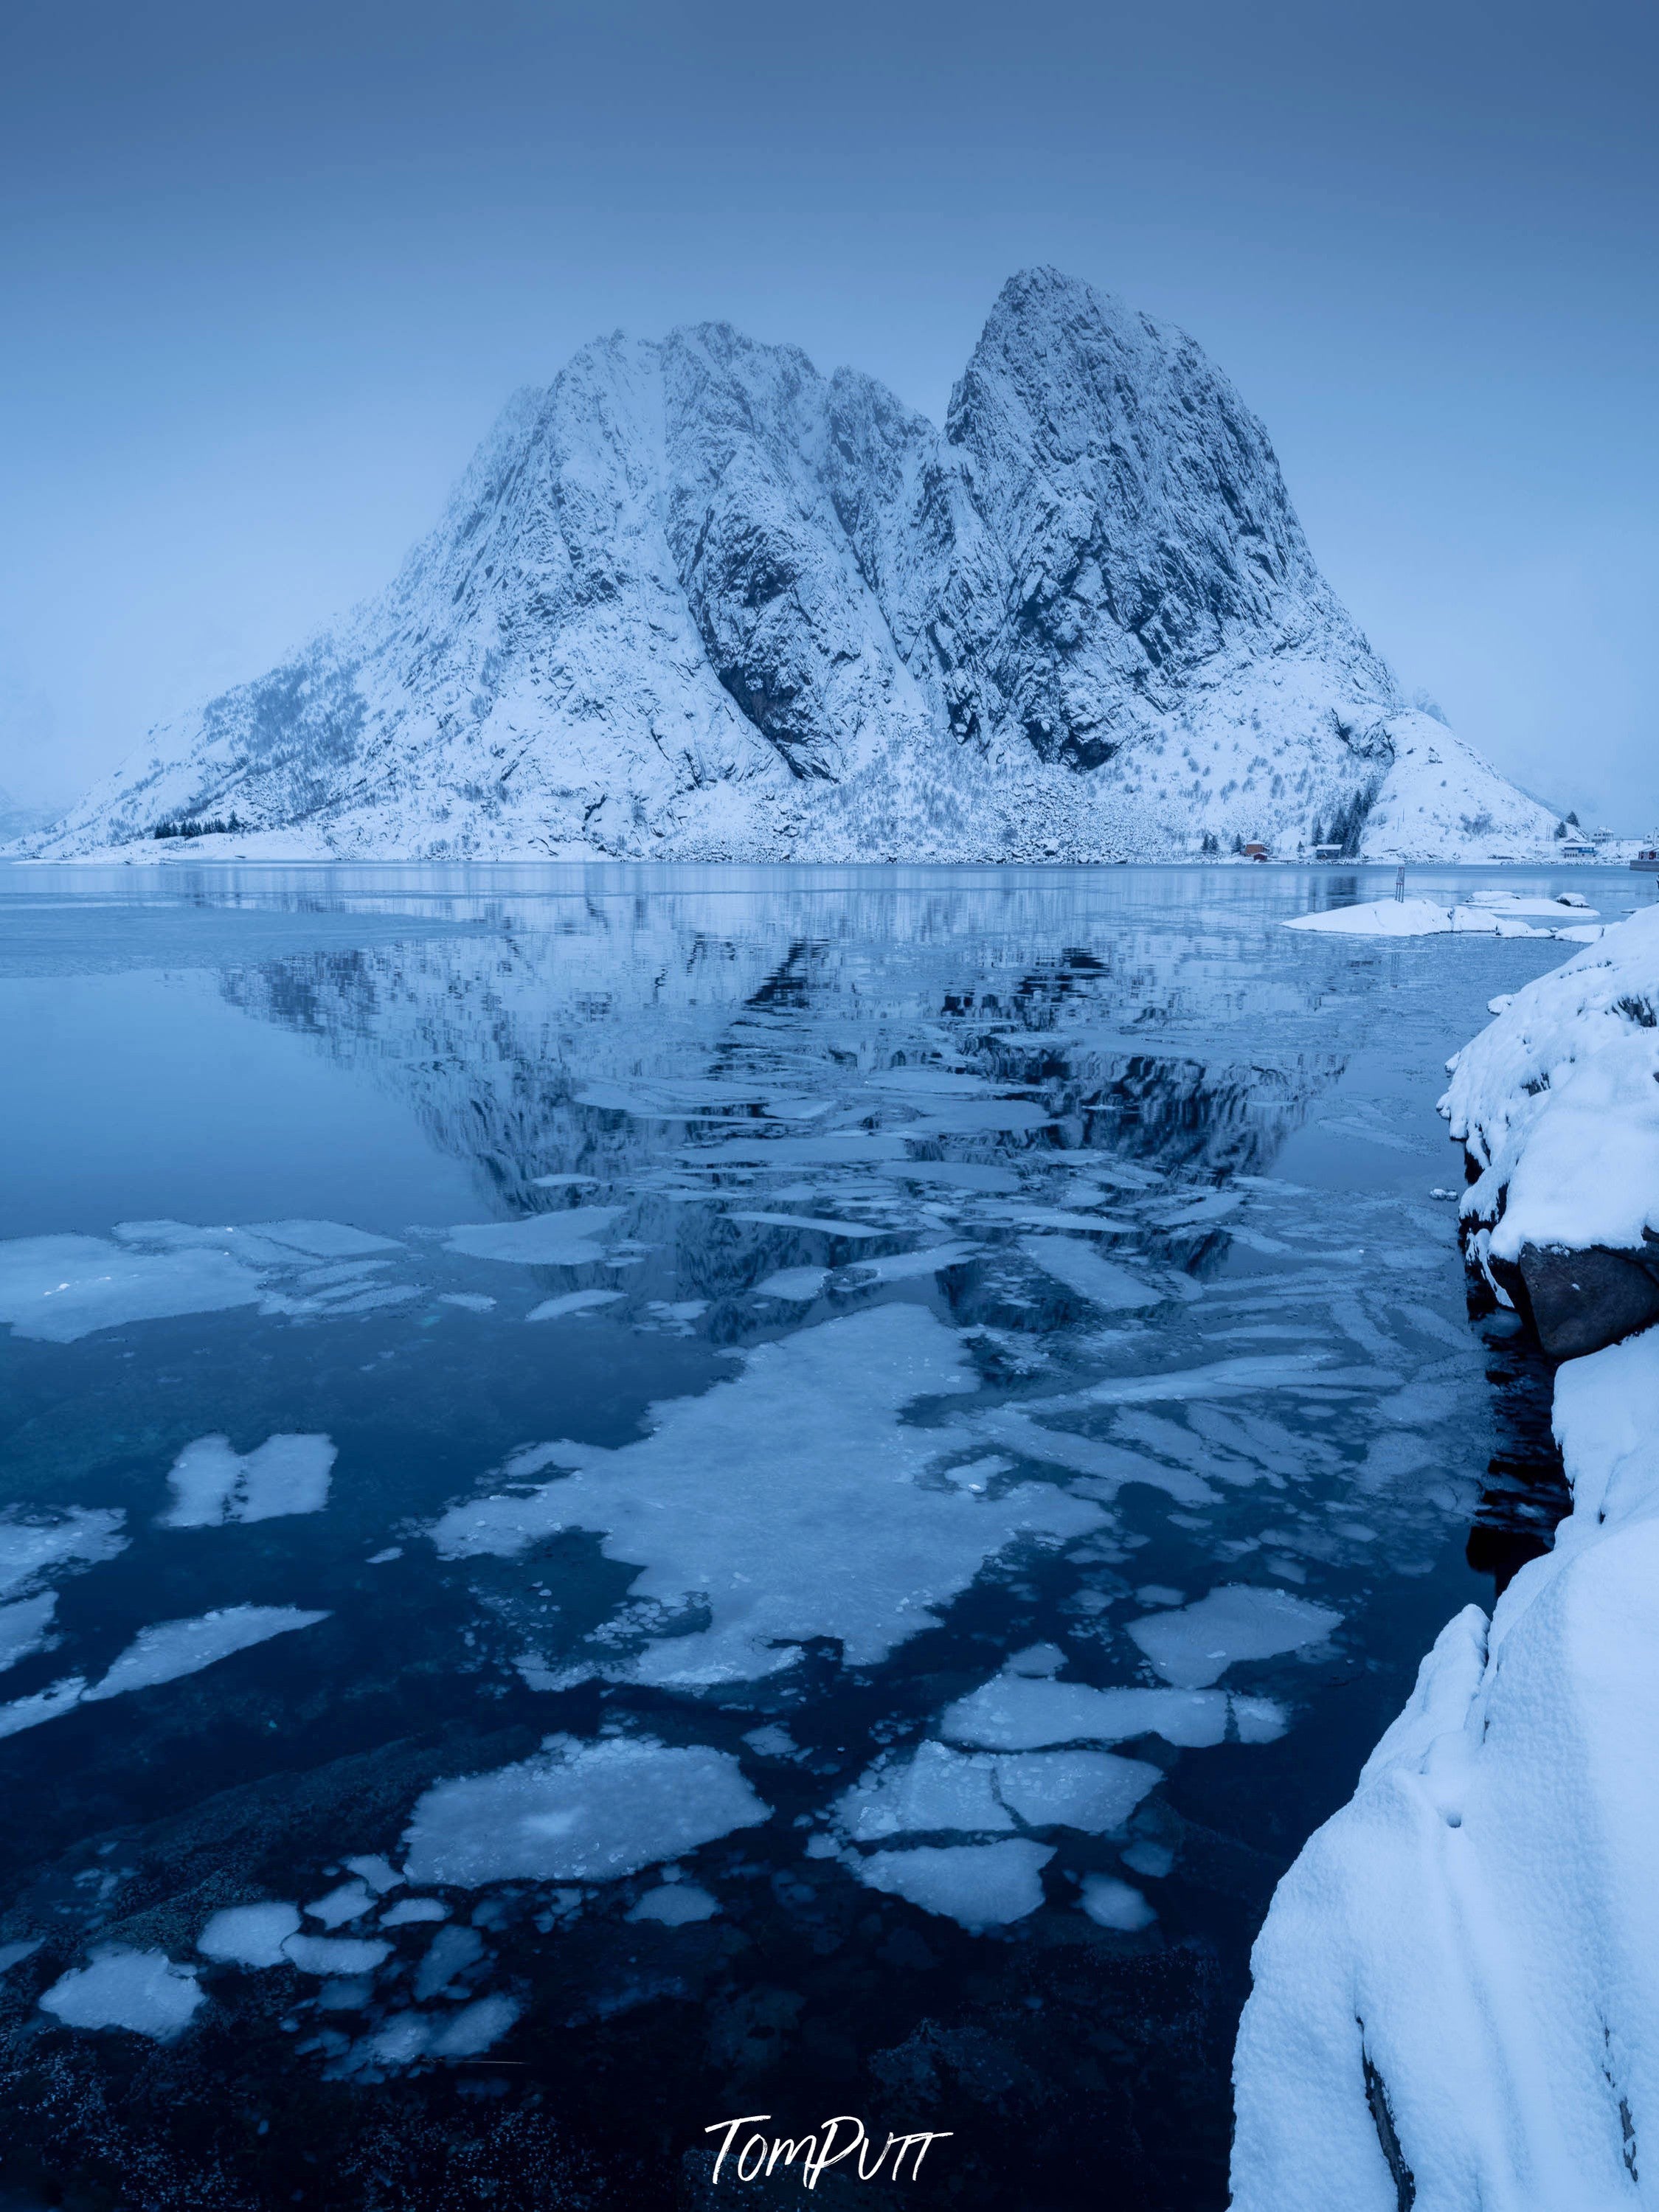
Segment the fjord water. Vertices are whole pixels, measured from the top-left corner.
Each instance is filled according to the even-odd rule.
[[[1440,1625],[1493,1583],[1472,1568],[1549,1509],[1522,1365],[1497,1316],[1470,1323],[1447,1192],[1462,1176],[1434,1109],[1447,1054],[1567,946],[1474,934],[1389,942],[1285,932],[1285,916],[1387,891],[1379,872],[1274,869],[196,869],[13,868],[0,877],[0,1413],[5,1672],[0,1677],[0,2179],[20,2204],[694,2206],[800,2188],[800,2166],[714,2188],[710,2127],[745,2113],[771,2138],[856,2114],[874,2136],[939,2131],[920,2180],[831,2167],[817,2192],[830,2203],[1199,2208],[1224,2203],[1231,2039],[1271,1887],[1310,1830],[1343,1800]],[[1423,871],[1413,892],[1581,890],[1612,921],[1639,894],[1608,872]]]

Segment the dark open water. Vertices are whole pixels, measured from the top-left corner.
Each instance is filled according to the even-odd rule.
[[[1540,1540],[1554,1508],[1538,1380],[1498,1319],[1470,1324],[1446,1189],[1462,1179],[1434,1109],[1444,1056],[1567,946],[1469,935],[1395,944],[1285,933],[1283,915],[1389,890],[1392,875],[1282,871],[197,869],[0,875],[0,2179],[21,2207],[697,2207],[799,2192],[800,2167],[712,2186],[709,2125],[752,2113],[769,2138],[857,2114],[875,2137],[941,2130],[918,2180],[831,2168],[816,2194],[829,2204],[1208,2209],[1224,2203],[1231,2051],[1252,1938],[1281,1869],[1351,1786],[1438,1626]],[[1416,872],[1413,891],[1580,889],[1613,920],[1638,895],[1624,878]]]

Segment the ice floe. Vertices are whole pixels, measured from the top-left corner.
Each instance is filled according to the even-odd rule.
[[[672,1747],[644,1737],[605,1739],[588,1744],[556,1737],[537,1756],[493,1771],[441,1783],[422,1796],[410,1819],[405,1873],[410,1881],[466,1888],[514,1878],[589,1882],[614,1880],[769,1818],[769,1810],[744,1779],[737,1759],[706,1746]]]
[[[571,1317],[580,1314],[594,1311],[622,1299],[624,1293],[613,1290],[594,1288],[571,1291],[540,1303],[526,1314],[526,1321],[537,1322]]]
[[[848,1288],[866,1289],[881,1285],[933,1276],[966,1263],[976,1255],[981,1248],[969,1243],[941,1243],[911,1252],[853,1262],[845,1271],[843,1280]]]
[[[348,1857],[343,1863],[347,1871],[357,1876],[378,1897],[401,1886],[402,1878],[384,1856],[374,1854],[361,1854]]]
[[[337,1887],[304,1909],[307,1917],[319,1920],[326,1928],[331,1929],[361,1917],[371,1908],[374,1899],[368,1886],[359,1878]]]
[[[854,1870],[859,1881],[870,1887],[900,1897],[929,1912],[954,1919],[970,1931],[1011,1923],[1036,1911],[1044,1901],[1041,1870],[1054,1856],[1054,1849],[1022,1838],[986,1844],[915,1847],[902,1850],[876,1851],[860,1860]]]
[[[0,1739],[9,1736],[56,1718],[78,1704],[86,1687],[85,1678],[77,1675],[65,1678],[45,1690],[12,1701],[0,1708]]]
[[[1165,1680],[1182,1689],[1206,1689],[1237,1662],[1268,1657],[1325,1642],[1341,1620],[1339,1613],[1276,1589],[1229,1584],[1212,1590],[1194,1604],[1176,1611],[1161,1611],[1127,1623],[1127,1632]]]
[[[285,1607],[245,1605],[218,1609],[200,1616],[159,1623],[142,1629],[99,1682],[82,1692],[82,1702],[92,1702],[167,1683],[195,1673],[238,1652],[329,1618],[328,1613]]]
[[[441,1922],[448,1917],[449,1908],[436,1898],[416,1897],[403,1899],[387,1907],[380,1914],[378,1924],[384,1929],[427,1923]]]
[[[0,1322],[9,1322],[17,1335],[63,1344],[128,1322],[228,1310],[258,1303],[261,1280],[248,1267],[219,1251],[191,1250],[143,1253],[94,1237],[65,1235],[20,1239],[0,1243]]]
[[[212,1915],[197,1939],[197,1949],[211,1960],[254,1969],[273,1967],[284,1962],[283,1944],[301,1932],[301,1921],[299,1908],[291,1903],[258,1902],[222,1909]]]
[[[467,1256],[527,1266],[576,1266],[597,1261],[605,1257],[603,1240],[623,1209],[618,1206],[580,1206],[532,1215],[513,1222],[457,1226],[447,1231],[446,1241],[452,1250]]]
[[[956,1751],[939,1742],[925,1741],[912,1753],[884,1754],[836,1804],[833,1818],[851,1842],[866,1844],[902,1836],[949,1832],[983,1834],[1013,1832],[1018,1821],[1030,1828],[1065,1826],[1096,1835],[1117,1832],[1142,1798],[1162,1779],[1161,1771],[1150,1764],[1099,1751],[1026,1752],[1000,1755]]]
[[[65,2026],[85,2029],[120,2028],[161,2041],[171,2040],[185,2029],[206,1996],[191,1967],[176,1965],[165,1951],[111,1948],[95,1954],[89,1966],[66,1972],[40,1996],[40,2005]]]
[[[1127,1484],[1138,1483],[1159,1489],[1184,1505],[1214,1503],[1218,1493],[1198,1474],[1162,1464],[1158,1460],[1111,1442],[1086,1437],[1036,1421],[1019,1407],[1002,1407],[963,1418],[952,1425],[979,1441],[998,1443],[1037,1462],[1063,1468],[1089,1479],[1089,1494],[1109,1501]]]
[[[825,1267],[803,1266],[775,1271],[754,1287],[754,1296],[791,1303],[808,1303],[821,1294],[829,1279],[830,1271]]]
[[[1175,1370],[1110,1377],[1063,1398],[1026,1401],[1034,1410],[1067,1409],[1090,1405],[1113,1405],[1224,1397],[1282,1389],[1376,1388],[1398,1382],[1399,1377],[1380,1369],[1337,1369],[1331,1366],[1328,1352],[1273,1358],[1243,1357]]]
[[[655,1922],[672,1928],[702,1922],[719,1914],[719,1899],[696,1883],[663,1884],[644,1893],[626,1916],[630,1922]]]
[[[326,1612],[247,1605],[216,1610],[200,1616],[152,1625],[142,1630],[98,1682],[89,1686],[82,1675],[69,1676],[46,1690],[0,1707],[0,1739],[40,1724],[82,1705],[106,1699],[188,1676],[241,1650],[330,1617]]]
[[[1103,1258],[1091,1246],[1074,1236],[1043,1235],[1022,1238],[1019,1249],[1046,1273],[1103,1311],[1137,1310],[1158,1304],[1170,1295],[1121,1264]]]
[[[443,1925],[433,1937],[416,1970],[413,1990],[416,2002],[424,2002],[444,1994],[461,1994],[465,1987],[462,1978],[471,1973],[486,1954],[483,1937],[475,1927],[457,1923]]]
[[[303,1933],[289,1936],[282,1946],[282,1960],[303,1972],[318,1977],[348,1976],[370,1972],[392,1954],[392,1945],[377,1939],[319,1936]]]
[[[976,1383],[960,1340],[923,1308],[906,1302],[831,1321],[750,1351],[741,1374],[697,1395],[657,1405],[650,1436],[613,1449],[569,1443],[539,1448],[535,1466],[563,1465],[573,1472],[527,1493],[498,1496],[451,1508],[433,1532],[441,1556],[510,1555],[568,1528],[602,1532],[606,1555],[642,1567],[630,1595],[665,1607],[705,1607],[708,1626],[657,1638],[632,1662],[641,1679],[688,1686],[757,1679],[792,1663],[805,1638],[836,1638],[849,1664],[871,1665],[934,1620],[937,1607],[969,1585],[987,1561],[1021,1536],[1053,1540],[1082,1534],[1102,1523],[1099,1506],[1045,1483],[1024,1483],[990,1497],[921,1480],[940,1460],[961,1455],[957,1434],[904,1423],[899,1416],[919,1397],[970,1391]]]
[[[1142,1838],[1133,1842],[1121,1852],[1122,1863],[1149,1879],[1161,1879],[1171,1873],[1175,1862],[1175,1852],[1170,1846]]]
[[[112,1558],[125,1547],[126,1539],[120,1534],[125,1516],[119,1510],[71,1507],[53,1512],[45,1510],[25,1516],[14,1508],[0,1517],[0,1596],[11,1596],[62,1568],[74,1572]]]
[[[173,1500],[160,1523],[173,1528],[200,1527],[228,1522],[251,1522],[321,1510],[326,1504],[336,1448],[328,1436],[313,1434],[274,1436],[247,1455],[237,1455],[226,1436],[216,1434],[196,1439],[180,1451],[167,1477]]]
[[[885,1229],[833,1218],[823,1218],[775,1212],[734,1210],[726,1217],[735,1222],[812,1231],[836,1237],[858,1240],[880,1237],[891,1233]]]
[[[940,1724],[942,1735],[954,1742],[998,1750],[1024,1750],[1065,1744],[1110,1743],[1156,1734],[1172,1744],[1192,1748],[1212,1746],[1225,1741],[1236,1706],[1243,1708],[1251,1724],[1258,1728],[1278,1714],[1269,1701],[1235,1699],[1215,1689],[1097,1687],[1023,1676],[1009,1671],[947,1707]],[[1247,1735],[1239,1725],[1240,1741],[1266,1740]]]
[[[250,1224],[251,1233],[317,1258],[342,1259],[401,1249],[398,1240],[327,1220],[288,1219]]]
[[[901,1181],[927,1183],[988,1195],[1012,1194],[1019,1189],[1018,1180],[1011,1171],[984,1164],[920,1159],[884,1164],[878,1168],[878,1174]]]
[[[1367,902],[1318,910],[1287,919],[1282,926],[1295,929],[1328,933],[1407,937],[1448,933],[1452,927],[1449,909],[1426,899],[1413,897]]]
[[[1504,912],[1477,904],[1447,908],[1419,897],[1369,902],[1317,911],[1286,920],[1285,927],[1316,932],[1404,939],[1443,933],[1483,933],[1507,936],[1541,935],[1520,917],[1519,903]],[[1565,908],[1550,909],[1567,920]]]
[[[381,2065],[404,2067],[422,2059],[464,2058],[479,2056],[495,2046],[514,2025],[523,2008],[518,2001],[502,1993],[493,1993],[445,2016],[407,2012],[394,2014],[368,2039],[363,2055]]]
[[[48,1639],[57,1601],[55,1593],[48,1592],[0,1606],[0,1672],[4,1672],[25,1656],[42,1648]]]
[[[878,1761],[836,1804],[835,1817],[852,1840],[865,1844],[905,1833],[954,1831],[988,1832],[1013,1830],[1014,1820],[997,1793],[995,1763],[989,1758],[957,1753],[939,1743],[925,1742],[912,1753],[888,1756]]]
[[[1150,1764],[1106,1752],[1076,1750],[1006,1754],[995,1759],[997,1785],[1003,1801],[1029,1828],[1063,1826],[1100,1836],[1118,1832],[1143,1797],[1163,1779],[1162,1770]]]
[[[1125,1932],[1133,1932],[1153,1923],[1158,1915],[1139,1891],[1118,1878],[1102,1873],[1091,1873],[1083,1878],[1079,1900],[1082,1911],[1098,1925]]]

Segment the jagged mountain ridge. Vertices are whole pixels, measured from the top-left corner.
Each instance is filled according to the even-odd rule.
[[[1285,848],[1383,824],[1413,853],[1534,848],[1554,824],[1437,725],[1415,714],[1317,571],[1264,430],[1194,341],[1049,269],[1012,278],[994,307],[940,431],[872,379],[708,325],[645,342],[616,336],[581,349],[547,389],[519,393],[475,458],[442,520],[386,592],[267,675],[167,726],[31,849],[53,856],[153,842],[161,823],[236,822],[198,848],[332,855],[800,859],[1157,858],[1257,836]]]

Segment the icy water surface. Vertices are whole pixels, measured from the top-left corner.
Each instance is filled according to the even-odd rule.
[[[1277,927],[1307,906],[1386,893],[1392,875],[1262,871],[197,870],[0,873],[0,2133],[7,2204],[151,2208],[701,2207],[799,2191],[800,2161],[739,2181],[744,2147],[861,2121],[872,2147],[822,2174],[825,2203],[1203,2209],[1224,2203],[1231,2048],[1253,1937],[1278,1875],[1352,1783],[1439,1625],[1542,1539],[1552,1508],[1535,1383],[1495,1319],[1471,1326],[1453,1237],[1457,1159],[1433,1110],[1444,1059],[1509,992],[1571,949],[1536,939],[1320,939]],[[1588,872],[1413,875],[1413,891],[1577,889],[1616,919],[1634,883]]]

